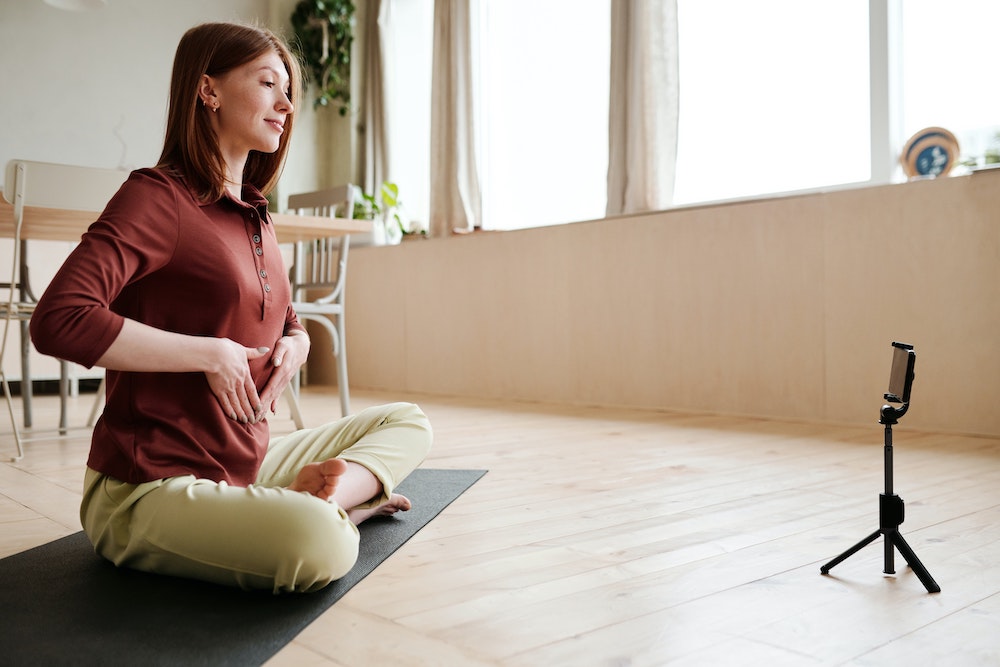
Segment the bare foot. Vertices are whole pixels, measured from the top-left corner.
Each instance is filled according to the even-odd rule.
[[[293,491],[305,492],[324,500],[329,499],[335,491],[341,477],[348,469],[347,463],[339,459],[334,458],[323,461],[307,464],[298,473],[295,480],[288,488]]]
[[[372,508],[348,510],[348,516],[352,522],[357,525],[374,516],[390,516],[399,511],[408,511],[411,507],[411,503],[408,498],[399,494],[392,494],[387,502]]]

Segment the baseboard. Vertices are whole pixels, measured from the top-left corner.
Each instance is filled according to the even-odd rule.
[[[43,395],[59,395],[59,380],[56,379],[32,380],[32,395],[38,396]],[[79,389],[79,393],[95,393],[99,387],[101,382],[101,378],[80,378],[76,380]],[[10,389],[13,396],[20,396],[22,384],[21,380],[14,380],[9,382]]]

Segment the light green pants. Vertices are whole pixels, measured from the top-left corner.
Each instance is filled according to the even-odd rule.
[[[305,493],[285,490],[304,464],[334,457],[364,465],[383,483],[383,497],[371,500],[371,506],[385,502],[399,482],[421,463],[431,446],[430,423],[417,406],[405,402],[373,407],[318,428],[301,430],[272,440],[255,482],[244,489],[188,475],[129,485],[87,468],[81,514],[84,529],[99,554],[120,566],[251,589],[269,589],[276,592],[317,590],[346,574],[357,560],[359,533],[342,508]]]

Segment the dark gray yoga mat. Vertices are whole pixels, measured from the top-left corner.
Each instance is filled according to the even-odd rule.
[[[482,470],[416,469],[397,489],[413,501],[413,509],[390,518],[374,518],[360,525],[361,539],[358,562],[349,574],[320,591],[309,594],[250,593],[216,585],[116,568],[96,555],[82,532],[0,560],[0,665],[191,665],[232,666],[261,665],[486,473]]]

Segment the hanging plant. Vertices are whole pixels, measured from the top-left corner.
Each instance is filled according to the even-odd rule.
[[[318,94],[314,104],[316,108],[330,106],[337,107],[341,116],[347,115],[350,108],[350,75],[355,7],[351,0],[303,0],[295,6],[291,19],[296,38],[293,45],[304,66],[308,79],[318,87]]]

